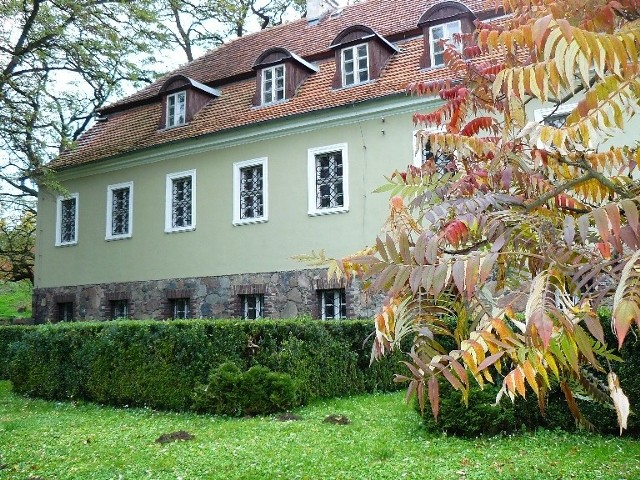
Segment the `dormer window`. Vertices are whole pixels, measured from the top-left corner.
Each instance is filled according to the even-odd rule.
[[[455,34],[461,34],[461,23],[459,19],[448,23],[433,26],[429,28],[429,36],[431,60],[431,66],[435,67],[444,66],[444,46],[441,40],[451,40]],[[459,44],[454,44],[458,51],[461,51],[463,45]]]
[[[318,68],[297,55],[281,47],[273,47],[268,49],[259,56],[254,63],[253,68],[256,72],[256,93],[253,99],[254,106],[266,106],[278,103],[291,98],[295,95],[296,91],[310,74],[318,72]]]
[[[285,65],[279,65],[267,68],[262,70],[262,104],[265,105],[281,101],[285,99]]]
[[[171,128],[185,124],[186,120],[186,94],[185,90],[180,92],[174,93],[167,96],[167,117],[166,127]]]
[[[355,25],[345,29],[337,35],[331,44],[331,48],[335,50],[336,66],[336,72],[332,84],[335,89],[360,85],[379,78],[386,63],[390,56],[399,51],[394,45],[370,28],[363,25]]]
[[[342,85],[345,86],[357,85],[369,81],[369,69],[368,48],[367,44],[361,44],[352,47],[348,47],[342,50]]]
[[[474,22],[476,17],[464,4],[455,1],[438,2],[426,11],[419,20],[418,27],[422,29],[424,38],[424,50],[420,60],[420,67],[425,68],[433,68],[445,66],[444,53],[445,47],[442,40],[451,40],[457,34],[472,34],[475,30]],[[463,45],[450,42],[458,51],[462,51]]]
[[[200,110],[212,100],[220,96],[220,91],[203,84],[183,75],[174,75],[167,80],[159,90],[158,95],[162,103],[161,117],[159,120],[159,130],[169,129],[183,125],[188,124]]]

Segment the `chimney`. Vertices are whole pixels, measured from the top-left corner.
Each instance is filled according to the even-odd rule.
[[[315,23],[326,13],[337,8],[339,3],[335,0],[307,0],[307,9],[306,18],[309,23]]]

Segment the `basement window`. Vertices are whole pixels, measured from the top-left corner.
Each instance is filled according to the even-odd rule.
[[[346,293],[344,288],[340,289],[332,289],[320,290],[318,291],[320,316],[323,320],[334,319],[346,319]]]

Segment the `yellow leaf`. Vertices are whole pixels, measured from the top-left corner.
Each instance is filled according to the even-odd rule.
[[[614,372],[609,372],[608,377],[608,384],[610,393],[616,412],[620,429],[620,434],[622,434],[623,429],[627,429],[627,419],[630,412],[630,405],[628,399],[620,387],[618,379]]]

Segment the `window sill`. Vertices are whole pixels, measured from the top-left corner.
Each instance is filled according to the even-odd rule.
[[[250,219],[238,220],[234,220],[232,223],[233,226],[239,226],[248,225],[259,224],[268,222],[268,218],[264,217],[260,217],[262,218]]]
[[[178,228],[166,229],[165,227],[165,233],[169,234],[176,233],[180,233],[193,231],[197,230],[196,229],[197,228],[195,226],[187,227]]]
[[[338,91],[342,90],[349,89],[356,87],[367,85],[374,83],[376,79],[370,79],[364,82],[356,83],[348,85],[344,85],[334,89],[334,91]]]
[[[55,245],[57,247],[67,247],[74,246],[78,244],[78,240],[71,242],[60,243],[62,242],[56,242]]]
[[[329,215],[336,214],[341,214],[350,212],[348,207],[342,207],[340,208],[329,209],[321,210],[308,211],[308,216],[312,217]]]
[[[105,241],[116,241],[121,240],[128,239],[132,238],[132,234],[124,234],[126,235],[111,236],[107,236],[105,237]]]

